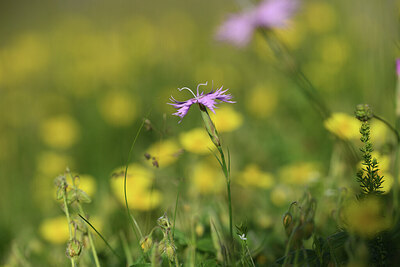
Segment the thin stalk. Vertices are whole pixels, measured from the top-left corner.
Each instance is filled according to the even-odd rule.
[[[282,266],[286,266],[289,254],[292,241],[295,234],[297,230],[297,228],[299,225],[299,223],[296,223],[295,227],[294,227],[290,236],[288,240],[288,241],[285,251],[285,257],[284,262]]]
[[[140,240],[137,232],[135,228],[134,223],[132,219],[134,217],[130,212],[130,211],[127,199],[127,195],[126,184],[128,168],[134,146],[143,127],[145,123],[145,120],[143,120],[139,128],[131,145],[130,149],[126,163],[124,179],[124,197],[126,209],[127,216],[133,231],[137,240],[137,244],[142,254],[144,255],[144,253],[140,246]]]
[[[100,267],[100,265],[98,257],[96,250],[91,233],[89,229],[88,230],[88,235],[89,241],[91,248],[92,254],[95,262],[95,266],[98,267]],[[80,213],[84,215],[85,214],[81,205],[79,201],[78,202],[78,208]]]
[[[379,116],[374,114],[373,117],[378,120],[382,122],[395,134],[397,142],[398,144],[400,141],[400,135],[398,131],[395,127],[394,127],[388,122],[386,120]]]
[[[182,178],[181,180],[180,178],[178,186],[178,190],[176,200],[174,213],[173,217],[173,221],[172,236],[174,238],[175,227],[176,217],[178,205],[179,198],[181,187]]]
[[[112,252],[113,254],[121,260],[123,261],[123,259],[111,246],[107,241],[101,234],[101,233],[97,231],[97,230],[89,221],[85,219],[82,215],[78,214],[78,216],[88,224],[96,233],[103,241],[106,245]]]
[[[127,240],[125,236],[121,231],[120,233],[121,240],[122,242],[123,248],[126,258],[128,266],[131,266],[133,263],[133,258],[131,253],[130,250]]]
[[[69,235],[69,240],[71,241],[73,240],[73,236],[71,226],[71,222],[68,208],[66,196],[66,187],[62,190],[64,190],[63,197],[64,204],[64,208],[68,223]],[[73,257],[70,257],[71,262],[71,266],[74,267],[76,266],[75,259],[74,261]]]
[[[233,237],[232,214],[231,188],[230,185],[231,181],[230,180],[230,174],[229,176],[230,171],[228,169],[226,162],[224,153],[221,146],[219,146],[217,147],[220,153],[221,158],[222,166],[221,166],[225,176],[226,180],[228,197],[229,218],[229,222],[230,236],[231,240],[233,241]]]
[[[253,260],[252,256],[248,247],[247,243],[246,242],[246,247],[247,253],[251,261],[252,266],[255,267],[255,264]]]

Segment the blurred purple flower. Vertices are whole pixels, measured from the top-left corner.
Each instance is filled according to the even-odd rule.
[[[166,103],[171,105],[177,109],[177,112],[172,114],[180,117],[182,119],[178,122],[180,123],[185,115],[186,115],[191,105],[196,103],[204,105],[214,113],[215,113],[216,104],[219,104],[215,101],[217,100],[228,103],[236,103],[233,101],[231,101],[232,95],[224,93],[229,89],[223,90],[223,86],[215,91],[211,90],[212,91],[204,95],[204,92],[199,93],[199,87],[202,85],[207,85],[207,83],[197,85],[197,91],[195,96],[192,90],[186,87],[178,88],[179,92],[185,89],[190,91],[194,97],[186,101],[176,101],[171,95],[170,101],[174,103]]]
[[[217,33],[217,40],[229,42],[239,47],[242,47],[248,44],[254,31],[258,27],[266,28],[283,27],[286,25],[286,21],[292,16],[297,9],[298,5],[297,0],[264,0],[257,6],[247,11],[233,15],[220,27]]]
[[[396,71],[398,76],[400,76],[400,59],[397,59],[396,62]]]

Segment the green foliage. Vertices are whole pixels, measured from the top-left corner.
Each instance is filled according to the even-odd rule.
[[[373,146],[370,139],[370,127],[369,120],[371,117],[370,115],[366,115],[359,111],[356,112],[357,116],[362,123],[360,130],[361,136],[360,140],[365,145],[360,149],[362,153],[363,162],[362,163],[363,167],[357,174],[357,179],[360,184],[363,193],[368,195],[369,194],[383,194],[382,188],[383,178],[379,173],[378,162],[376,158],[372,158],[371,154],[373,150]]]

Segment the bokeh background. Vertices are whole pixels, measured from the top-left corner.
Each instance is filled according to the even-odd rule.
[[[297,200],[309,187],[321,198],[322,212],[328,217],[336,200],[328,201],[337,188],[355,186],[355,179],[336,152],[335,128],[357,146],[358,123],[344,115],[328,127],[292,81],[261,35],[255,34],[250,46],[240,49],[215,41],[215,34],[219,26],[229,14],[241,10],[236,1],[124,1],[48,1],[0,1],[0,262],[19,262],[25,257],[34,265],[42,262],[55,266],[67,263],[64,248],[67,239],[66,224],[60,205],[55,199],[54,179],[68,168],[81,175],[80,186],[92,197],[92,203],[85,206],[105,235],[118,240],[119,229],[129,229],[123,213],[121,178],[116,171],[125,165],[132,140],[143,119],[148,120],[133,151],[131,170],[134,175],[128,182],[128,194],[133,210],[146,233],[155,225],[155,219],[167,211],[172,217],[177,191],[181,184],[181,197],[177,220],[178,227],[193,223],[200,236],[202,227],[207,230],[208,214],[221,212],[222,221],[227,220],[224,177],[209,150],[212,146],[204,130],[199,112],[194,107],[179,125],[172,107],[166,104],[171,94],[180,101],[192,97],[188,91],[177,92],[176,88],[186,86],[195,89],[198,83],[209,81],[206,90],[222,86],[229,88],[237,104],[221,104],[214,119],[223,137],[223,144],[229,147],[232,163],[234,222],[246,220],[254,231],[264,237],[263,249],[278,239],[278,250],[284,246],[281,216],[291,202]],[[289,48],[332,111],[352,115],[356,104],[368,102],[376,113],[390,121],[394,120],[395,59],[398,54],[398,1],[326,1],[301,1],[301,8],[287,28],[275,31]],[[383,157],[393,138],[385,127],[376,123],[378,148]],[[159,167],[154,167],[144,156],[145,152],[155,157]],[[18,253],[26,255],[18,260],[14,259]]]

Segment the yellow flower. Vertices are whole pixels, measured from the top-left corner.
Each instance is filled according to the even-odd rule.
[[[289,197],[289,192],[287,188],[280,186],[276,186],[272,191],[270,195],[271,202],[275,205],[278,206],[282,206],[288,203]]]
[[[386,208],[382,202],[378,198],[373,196],[370,196],[359,200],[353,199],[348,204],[344,205],[343,214],[343,219],[346,227],[349,231],[361,236],[370,238],[374,237],[378,233],[389,228],[391,224],[391,220],[385,212]]]
[[[64,216],[57,216],[59,217],[45,219],[40,225],[39,228],[39,232],[42,237],[42,238],[51,243],[56,244],[62,244],[66,242],[69,238],[69,232],[67,218]]]
[[[386,138],[388,131],[388,127],[381,121],[373,119],[370,123],[370,133],[371,141],[374,146],[375,147],[383,145],[385,143],[387,139]]]
[[[385,194],[389,193],[393,186],[394,181],[393,176],[389,173],[382,172],[383,179],[382,188],[380,189],[384,192],[382,193]]]
[[[225,183],[225,178],[221,170],[214,164],[210,162],[200,162],[193,166],[191,177],[192,183],[192,189],[195,193],[204,194],[202,195],[209,194],[218,193],[223,191]]]
[[[138,104],[130,94],[120,91],[113,91],[108,93],[101,99],[99,107],[102,115],[106,122],[113,126],[119,127],[128,126],[133,122],[137,115]]]
[[[302,22],[297,20],[292,23],[289,22],[289,23],[288,27],[276,29],[274,30],[280,38],[285,44],[286,45],[291,48],[294,49],[298,48],[304,39],[304,36],[306,36],[305,28]]]
[[[271,87],[261,86],[261,85],[256,87],[249,92],[247,101],[246,102],[246,108],[251,114],[260,118],[266,118],[270,116],[274,111],[277,105],[278,101],[278,96],[275,90]]]
[[[333,37],[328,37],[324,38],[318,46],[319,47],[321,48],[321,57],[324,63],[327,64],[332,65],[341,66],[344,64],[348,57],[349,52],[349,48],[347,43],[338,37],[337,37],[331,36]]]
[[[182,134],[181,133],[179,138],[182,145],[184,149],[190,152],[198,154],[206,154],[210,153],[210,149],[214,149],[214,145],[212,142],[205,129],[203,128],[196,128]]]
[[[283,167],[280,171],[280,179],[287,184],[296,185],[305,185],[313,182],[320,178],[320,174],[316,165],[312,163],[308,162],[299,162],[294,164]]]
[[[241,174],[237,182],[243,186],[251,186],[263,188],[269,188],[273,185],[274,181],[274,180],[273,176],[269,173],[264,172],[260,170],[259,166],[258,166],[254,164],[249,164],[251,165],[247,165]]]
[[[19,84],[22,82],[28,81],[31,76],[39,74],[47,65],[49,56],[48,53],[49,49],[46,46],[46,41],[43,40],[41,36],[35,33],[27,33],[19,36],[7,47],[0,52],[0,69],[2,73],[0,80],[0,84],[4,83],[12,85]]]
[[[307,7],[306,12],[306,20],[308,24],[307,26],[313,31],[317,33],[321,33],[330,31],[335,27],[337,18],[336,14],[334,10],[331,5],[324,2],[313,2]]]
[[[44,142],[48,145],[52,147],[62,149],[66,149],[70,147],[76,143],[79,137],[79,128],[78,124],[75,119],[68,115],[58,115],[60,116],[50,118],[42,122],[41,129],[41,136]]]
[[[152,189],[153,182],[154,176],[153,172],[144,167],[137,164],[131,164],[128,168],[128,172],[126,182],[126,188],[128,204],[130,208],[143,211],[150,210],[156,208],[160,204],[162,200],[162,196],[160,191],[156,189]],[[124,179],[125,167],[121,167],[114,171],[111,180],[111,187],[113,192],[117,198],[121,205],[125,205],[124,190]]]
[[[66,155],[51,151],[47,151],[45,152],[41,152],[38,157],[37,162],[37,168],[40,173],[47,177],[51,177],[54,178],[65,171],[66,167],[71,167],[72,165],[72,159]]]
[[[90,175],[86,174],[81,175],[80,173],[79,175],[79,179],[76,183],[77,187],[92,197],[94,194],[96,190],[96,181],[94,177]],[[68,187],[68,189],[71,189],[71,187]]]
[[[233,131],[240,127],[242,125],[243,121],[243,116],[239,113],[229,106],[225,106],[218,109],[215,114],[211,112],[210,114],[212,121],[213,121],[218,132],[228,132]]]
[[[165,167],[173,163],[177,160],[180,153],[181,153],[181,149],[177,142],[171,139],[167,140],[164,140],[156,143],[150,146],[146,151],[150,156],[156,158],[154,159],[150,159],[149,162],[151,163],[155,160],[160,168]]]
[[[324,125],[326,129],[338,137],[342,139],[356,139],[360,136],[359,131],[361,124],[356,118],[345,113],[333,113],[330,118],[324,121]]]

